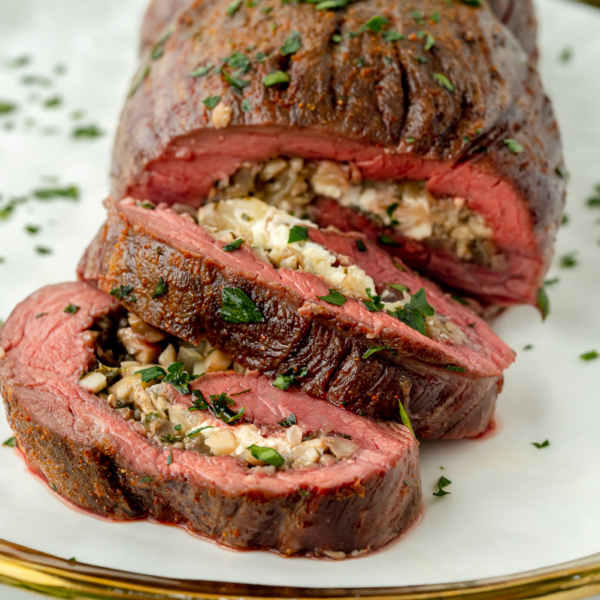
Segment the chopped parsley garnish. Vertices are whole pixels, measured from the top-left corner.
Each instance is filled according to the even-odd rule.
[[[600,184],[595,185],[595,194],[587,200],[587,206],[591,207],[592,208],[600,208]]]
[[[367,359],[373,355],[374,354],[385,350],[394,352],[393,351],[392,349],[385,346],[372,346],[362,355],[362,359]]]
[[[379,243],[385,245],[396,247],[398,247],[400,244],[393,239],[387,235],[384,234],[380,234],[378,238]]]
[[[466,369],[462,367],[454,365],[447,365],[445,368],[446,370],[459,373],[465,373],[466,371]]]
[[[158,41],[153,47],[150,54],[152,60],[158,60],[163,56],[166,43],[171,36],[174,30],[171,27]]]
[[[247,448],[250,452],[254,458],[268,464],[276,467],[280,467],[284,464],[285,460],[278,451],[272,448],[269,448],[258,446],[254,444]]]
[[[280,48],[282,55],[294,55],[299,50],[302,45],[300,34],[295,30],[290,36],[284,43]]]
[[[161,367],[157,366],[153,366],[136,372],[140,375],[143,382],[148,382],[155,379],[166,376],[166,371]]]
[[[410,301],[402,307],[397,308],[393,311],[387,311],[390,315],[395,317],[410,327],[423,335],[427,335],[425,327],[425,317],[430,317],[435,315],[435,309],[428,303],[425,289],[421,288],[416,294],[412,295]]]
[[[410,418],[404,406],[399,399],[399,408],[401,420],[402,424],[406,426],[411,432],[413,437],[417,438],[416,437]]]
[[[93,138],[100,137],[104,135],[104,131],[97,126],[92,124],[92,125],[77,127],[73,129],[72,133],[72,137],[77,139],[86,138]]]
[[[74,557],[72,557],[68,559],[68,562],[77,562],[77,559]]]
[[[541,443],[537,443],[535,442],[531,444],[535,446],[535,447],[539,449],[547,447],[550,445],[549,440],[545,440],[545,441]]]
[[[34,74],[30,74],[22,77],[20,81],[21,85],[38,85],[43,87],[47,87],[51,85],[51,80],[47,77],[40,75]]]
[[[577,257],[577,251],[574,251],[562,256],[560,260],[560,266],[564,268],[572,268],[576,267],[579,263]]]
[[[213,67],[214,66],[212,62],[204,66],[200,67],[197,68],[189,73],[189,76],[197,78],[202,77],[208,74],[209,72]]]
[[[151,66],[147,65],[139,74],[135,79],[132,85],[128,94],[128,98],[133,97],[139,88],[148,76],[151,70]]]
[[[174,429],[177,431],[181,431],[182,429],[182,425],[180,424],[178,424],[174,426]]]
[[[190,375],[185,369],[185,364],[181,362],[177,362],[170,365],[167,369],[168,373],[162,382],[171,384],[177,391],[183,395],[188,395],[190,392],[189,384],[200,376]]]
[[[283,420],[276,423],[279,425],[285,427],[291,427],[292,425],[296,425],[298,421],[297,420],[295,413],[291,413],[288,417],[287,419],[283,419]]]
[[[77,201],[79,198],[79,190],[76,186],[72,185],[64,188],[42,188],[34,190],[33,194],[36,199],[43,200],[51,200],[57,198],[64,198]]]
[[[43,102],[43,106],[46,108],[54,108],[59,107],[62,103],[62,98],[59,96],[53,96],[49,98],[48,98]]]
[[[20,68],[27,65],[31,62],[31,58],[26,55],[22,55],[17,57],[9,59],[5,62],[5,67],[12,69]]]
[[[569,63],[573,56],[573,48],[569,46],[567,46],[562,49],[559,55],[559,61],[563,63]]]
[[[597,359],[600,355],[599,354],[596,350],[592,350],[592,351],[587,352],[580,355],[580,358],[585,361],[589,361]]]
[[[366,293],[370,300],[363,300],[364,306],[371,312],[380,312],[384,308],[384,304],[381,300],[381,296],[377,295],[371,295],[371,288],[366,288]]]
[[[363,240],[359,239],[357,239],[356,242],[357,250],[358,248],[359,252],[367,252],[367,248]]]
[[[425,12],[423,11],[413,10],[412,9],[411,14],[418,25],[423,25],[425,22]]]
[[[433,493],[434,496],[441,497],[445,496],[451,494],[443,489],[452,483],[452,482],[443,476],[437,481],[438,491]]]
[[[40,313],[36,315],[35,316],[36,319],[40,318],[49,314],[46,312],[42,312],[44,313]]]
[[[13,112],[17,109],[17,105],[11,102],[4,101],[0,101],[0,115],[3,115],[8,114]]]
[[[251,392],[251,389],[247,389],[237,393],[231,394],[231,396],[237,396],[245,394]]]
[[[545,280],[544,285],[547,286],[551,286],[556,284],[560,282],[560,278],[556,277],[551,279]]]
[[[249,112],[252,110],[252,106],[249,100],[248,99],[244,99],[241,104],[242,111],[245,112]]]
[[[482,7],[484,4],[484,0],[461,0],[464,4],[475,7]]]
[[[264,316],[254,302],[248,296],[244,291],[238,288],[228,288],[226,287],[222,289],[222,296],[221,317],[225,322],[237,324],[242,323],[255,323],[264,322]]]
[[[286,374],[279,374],[273,382],[273,386],[283,391],[287,391],[291,385],[297,382],[298,379],[303,379],[308,373],[307,369],[302,368],[299,373],[295,373],[291,368]]]
[[[366,64],[365,63],[364,59],[360,58],[357,58],[355,62],[358,67],[362,67]]]
[[[40,229],[40,227],[38,226],[30,225],[26,225],[25,228],[25,230],[28,234],[33,235],[39,233]]]
[[[243,245],[244,241],[242,238],[238,238],[232,242],[225,245],[222,249],[225,252],[231,252],[238,249]]]
[[[428,33],[425,38],[425,42],[424,49],[425,51],[429,51],[435,45],[435,41],[434,37],[430,34]]]
[[[243,0],[235,0],[229,4],[226,11],[228,16],[231,17],[235,14],[240,7],[242,3]]]
[[[234,69],[233,74],[236,76],[241,76],[246,74],[251,68],[251,63],[250,58],[243,54],[239,52],[235,52],[226,60],[226,64],[233,69]]]
[[[290,79],[290,75],[284,71],[276,70],[278,71],[273,71],[266,75],[263,80],[264,87],[269,87],[280,84],[284,84],[289,83]]]
[[[119,300],[124,300],[128,302],[136,302],[136,298],[131,293],[133,290],[133,286],[129,285],[121,285],[120,287],[114,288],[109,292],[111,296],[115,297]]]
[[[301,241],[308,240],[309,238],[308,232],[308,228],[303,226],[295,225],[290,229],[290,231],[288,240],[288,244]]]
[[[389,23],[388,19],[380,15],[374,15],[364,26],[374,33],[378,33],[382,30],[383,26]]]
[[[193,405],[189,410],[207,410],[215,417],[227,424],[232,424],[240,420],[246,412],[243,406],[238,412],[234,412],[228,407],[235,406],[235,402],[223,392],[219,395],[210,395],[208,403],[202,394],[199,390],[194,390],[193,394],[195,398]]]
[[[3,442],[2,446],[11,447],[16,447],[17,444],[16,437],[10,437],[4,442]]]
[[[345,296],[336,290],[332,289],[329,289],[329,294],[325,296],[317,296],[317,298],[322,300],[330,304],[339,306],[343,306],[347,300]]]
[[[165,436],[160,437],[160,441],[166,444],[172,444],[177,443],[182,441],[180,437],[174,436],[174,435],[170,433]]]
[[[441,73],[433,73],[434,78],[443,88],[452,93],[455,91],[455,88],[451,81],[448,78],[448,77]]]
[[[287,391],[291,385],[295,383],[295,377],[292,372],[292,374],[281,374],[277,375],[277,376],[273,382],[273,386],[283,391]]]
[[[469,306],[469,302],[460,296],[455,294],[451,294],[451,298],[458,303],[465,306]]]
[[[533,345],[532,344],[528,344],[523,347],[524,352],[525,351],[527,351],[533,349]]]
[[[520,143],[513,139],[508,138],[503,140],[503,142],[508,148],[512,153],[517,155],[522,153],[524,150],[524,148]]]
[[[241,93],[244,88],[250,86],[250,81],[242,79],[223,71],[223,76],[227,82],[231,85],[236,92]]]
[[[326,0],[319,2],[316,6],[316,10],[333,10],[345,7],[348,4],[349,0]]]
[[[550,302],[544,287],[543,287],[538,290],[537,306],[540,311],[542,315],[542,318],[544,321],[549,314],[550,312]]]
[[[146,483],[151,483],[153,481],[152,477],[143,477],[141,480],[141,482]]]
[[[63,311],[72,315],[76,314],[78,312],[79,308],[78,306],[71,304],[69,304]]]
[[[343,39],[341,35],[339,34],[333,34],[331,38],[331,41],[335,43],[341,43]]]
[[[38,254],[43,255],[47,255],[52,254],[52,249],[49,248],[44,246],[36,246],[35,250]]]
[[[168,457],[166,463],[168,467],[169,466],[173,463],[173,453],[171,448],[170,453]]]
[[[209,96],[202,100],[203,104],[207,106],[211,110],[215,108],[220,101],[221,96]]]
[[[382,35],[385,41],[390,42],[398,41],[401,40],[405,39],[403,35],[400,33],[396,31],[383,31]]]
[[[167,293],[167,284],[161,276],[159,280],[156,285],[153,294],[152,298],[159,298],[163,296]]]
[[[212,426],[204,426],[191,431],[185,435],[187,436],[185,437],[189,438],[193,437],[202,431],[211,428],[215,428]]]
[[[386,285],[390,286],[389,287],[401,293],[407,292],[409,291],[407,287],[401,284],[395,284],[391,283]]]

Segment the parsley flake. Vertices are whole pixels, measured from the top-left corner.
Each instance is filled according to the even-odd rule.
[[[443,489],[452,483],[452,482],[443,476],[437,481],[438,491],[432,494],[435,496],[440,497],[446,496],[445,495],[451,494]]]
[[[325,296],[317,296],[318,299],[322,300],[327,303],[339,306],[343,306],[347,300],[345,296],[336,290],[334,289],[329,289],[329,294]]]
[[[587,352],[580,355],[580,359],[584,361],[589,361],[597,359],[600,355],[599,354],[596,350],[592,350],[592,351]]]
[[[128,302],[136,302],[136,298],[131,293],[133,290],[133,286],[129,285],[122,285],[119,287],[113,289],[109,292],[111,296],[115,297],[119,300],[124,300]]]
[[[308,228],[303,226],[295,225],[290,229],[288,240],[288,244],[301,241],[308,240],[309,238],[308,232]]]
[[[286,56],[293,55],[298,52],[298,51],[302,45],[300,34],[295,30],[290,36],[284,43],[280,48],[282,55]]]
[[[79,308],[78,306],[71,304],[70,304],[64,309],[64,313],[65,312],[72,315],[76,314],[78,312]]]
[[[367,247],[362,239],[357,239],[356,241],[356,245],[359,252],[367,252]]]
[[[225,245],[222,249],[225,252],[231,252],[238,249],[243,245],[244,241],[242,238],[238,238],[232,242]]]
[[[215,108],[220,101],[221,96],[216,95],[218,96],[208,96],[201,102],[205,105],[211,110]]]
[[[276,423],[279,425],[285,427],[291,427],[292,425],[296,425],[298,422],[295,413],[291,413],[288,417],[287,419],[284,419]]]
[[[208,74],[213,67],[214,66],[212,62],[204,66],[198,68],[194,70],[189,73],[189,76],[196,78],[202,77]]]
[[[264,317],[259,309],[243,290],[236,288],[226,288],[222,288],[222,296],[221,317],[225,322],[237,324],[242,323],[255,323],[264,322]]]
[[[443,74],[439,73],[433,73],[434,79],[445,89],[449,92],[454,93],[455,89],[454,85],[452,83],[448,78],[448,77]]]
[[[410,418],[404,406],[400,400],[399,403],[399,408],[401,420],[402,424],[406,426],[411,432],[413,437],[417,438],[416,437]]]
[[[277,450],[270,448],[263,447],[253,444],[247,448],[255,459],[259,460],[268,464],[276,467],[280,467],[284,464],[285,460]]]
[[[4,442],[3,442],[2,446],[9,447],[16,447],[17,445],[16,437],[10,437]]]
[[[371,32],[378,33],[382,30],[383,26],[389,23],[388,19],[380,15],[372,16],[366,24],[366,26]]]
[[[543,287],[538,290],[537,306],[542,316],[542,320],[546,319],[550,312],[550,302],[544,287]]]
[[[128,98],[133,97],[142,84],[148,76],[151,70],[151,66],[147,65],[139,74],[134,80],[128,94]]]
[[[544,448],[549,446],[550,445],[549,440],[545,440],[544,442],[540,443],[533,442],[532,445],[533,445],[538,449]]]
[[[522,153],[523,151],[524,153],[524,148],[520,143],[513,139],[508,138],[503,140],[503,142],[513,154],[517,155]]]
[[[229,17],[232,17],[237,11],[240,7],[241,5],[243,0],[235,0],[229,4],[227,8],[226,12]]]
[[[271,87],[275,85],[281,84],[285,84],[289,83],[290,79],[290,75],[288,73],[278,70],[277,71],[273,71],[266,75],[263,80],[264,87]]]
[[[159,298],[163,296],[167,293],[167,284],[161,276],[159,280],[156,285],[152,296],[154,299]]]

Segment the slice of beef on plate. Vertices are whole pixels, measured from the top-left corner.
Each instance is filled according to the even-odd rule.
[[[318,223],[362,232],[408,264],[441,283],[492,304],[536,303],[551,259],[564,204],[564,172],[560,137],[554,114],[535,67],[515,38],[485,3],[480,7],[427,0],[381,6],[374,0],[349,4],[335,11],[308,3],[277,4],[267,15],[243,2],[233,11],[228,0],[213,0],[182,7],[158,53],[145,52],[122,114],[116,138],[112,167],[112,196],[200,206],[205,201],[251,194],[299,215],[307,214]]]
[[[222,201],[200,208],[205,222],[201,227],[188,215],[128,199],[120,202],[106,201],[110,216],[79,264],[79,277],[121,297],[122,303],[146,322],[195,345],[205,335],[213,346],[232,356],[245,367],[259,370],[271,378],[287,376],[295,389],[371,417],[401,420],[399,402],[407,409],[417,433],[426,438],[456,438],[476,436],[488,428],[503,381],[503,371],[514,361],[514,354],[481,318],[358,234],[347,234],[321,229],[255,199]],[[246,240],[217,231],[213,225],[245,232]]]
[[[181,377],[172,384],[144,379],[133,361],[116,363],[129,372],[97,363],[98,347],[105,346],[104,358],[114,351],[115,331],[125,314],[114,298],[80,281],[47,287],[33,294],[16,308],[1,331],[0,389],[19,447],[29,464],[46,479],[53,490],[70,502],[94,514],[116,520],[151,517],[159,521],[186,526],[190,531],[236,549],[273,549],[285,555],[300,554],[337,558],[380,548],[407,530],[419,516],[421,497],[417,442],[407,427],[391,423],[378,423],[295,392],[283,392],[258,373],[241,374],[230,371],[206,375],[183,386]],[[98,378],[122,378],[107,389],[98,383]],[[252,456],[242,454],[253,439]],[[283,464],[287,446],[294,448]],[[144,407],[150,397],[153,407]]]

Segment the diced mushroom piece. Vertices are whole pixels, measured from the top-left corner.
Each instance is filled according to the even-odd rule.
[[[161,409],[156,407],[151,398],[149,394],[140,386],[136,386],[133,391],[133,400],[134,404],[143,414],[147,414],[155,412],[158,412],[161,418],[165,418],[165,412]]]
[[[128,320],[129,324],[135,333],[141,336],[150,343],[156,343],[165,340],[165,334],[160,330],[146,323],[136,315],[132,313],[128,313]]]
[[[289,445],[293,448],[300,445],[302,442],[303,433],[301,428],[297,425],[293,425],[287,429],[286,434],[286,439]]]
[[[175,362],[176,362],[177,354],[173,344],[169,344],[163,351],[160,355],[158,359],[158,363],[162,366],[166,368]]]
[[[347,439],[339,437],[326,437],[321,440],[329,449],[336,459],[343,459],[351,457],[358,448],[357,444]]]
[[[205,419],[204,414],[199,411],[189,411],[189,407],[179,404],[171,404],[169,408],[169,420],[175,425],[181,425],[184,432],[187,432],[201,427]]]
[[[141,336],[135,333],[131,327],[118,330],[117,336],[129,354],[133,355],[136,359],[143,364],[155,363],[160,355],[161,351],[160,347],[149,343]]]
[[[302,445],[298,446],[292,450],[292,456],[294,460],[292,464],[292,468],[301,468],[309,466],[313,466],[318,463],[321,455],[315,447],[303,443]]]
[[[204,357],[195,349],[182,346],[179,349],[177,356],[177,362],[183,362],[185,366],[185,370],[189,372],[193,372],[194,366],[196,362],[202,361]]]
[[[107,379],[103,374],[96,372],[88,374],[80,380],[79,384],[86,389],[95,394],[100,392],[105,389],[107,385]]]
[[[215,456],[218,456],[232,454],[235,450],[237,446],[237,437],[228,429],[219,429],[212,434],[206,441],[206,445],[210,448]]]
[[[141,382],[139,376],[135,375],[127,375],[108,388],[109,394],[114,394],[118,400],[124,403],[129,401],[134,389],[140,385],[144,386],[143,382]]]
[[[311,179],[311,183],[315,192],[321,195],[337,199],[341,198],[344,192],[349,186],[347,175],[338,163],[331,161],[321,161]]]
[[[207,373],[222,371],[226,371],[233,361],[233,359],[228,355],[218,350],[214,349],[207,357],[204,362],[205,365],[205,369]]]

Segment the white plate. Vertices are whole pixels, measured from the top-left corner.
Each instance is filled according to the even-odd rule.
[[[0,448],[0,538],[48,553],[106,567],[167,577],[292,586],[337,587],[372,587],[453,582],[507,575],[580,558],[600,551],[600,480],[597,463],[600,456],[600,361],[583,362],[579,354],[600,347],[600,258],[598,212],[583,205],[600,175],[600,80],[597,73],[600,54],[600,11],[555,0],[540,0],[542,73],[560,119],[570,172],[570,223],[560,231],[558,255],[577,249],[580,265],[572,270],[554,268],[550,276],[559,276],[562,282],[549,288],[553,311],[544,325],[533,308],[518,308],[502,316],[495,330],[520,353],[516,364],[507,372],[506,385],[498,405],[500,430],[488,440],[424,443],[420,452],[426,505],[421,523],[394,547],[364,559],[335,563],[301,559],[285,560],[273,554],[257,552],[233,553],[177,529],[148,523],[112,524],[71,510],[27,471],[19,457],[8,448]],[[49,74],[56,63],[64,62],[69,70],[51,88],[38,88],[42,99],[60,92],[66,105],[53,111],[38,109],[39,102],[25,102],[16,117],[17,130],[4,132],[0,118],[0,193],[19,195],[42,185],[41,176],[58,176],[62,184],[77,183],[82,189],[80,203],[33,201],[18,208],[11,221],[0,223],[0,253],[7,261],[0,265],[0,315],[5,317],[17,302],[42,285],[72,279],[77,260],[104,217],[100,202],[105,194],[111,134],[97,140],[72,141],[70,111],[82,108],[88,113],[83,124],[95,123],[112,133],[129,79],[136,66],[136,33],[146,0],[0,0],[0,56],[32,55],[32,66],[18,70],[0,69],[0,99],[23,100],[30,92],[17,82],[24,73]],[[449,497],[434,498],[435,483],[442,474],[452,481]],[[26,131],[23,124],[29,115],[45,126],[59,127],[58,135],[42,135],[37,124]],[[557,57],[565,45],[575,49],[572,61],[563,65]],[[38,236],[28,236],[22,228],[28,223],[43,226]],[[52,247],[54,254],[42,257],[33,252],[36,244]],[[0,422],[0,440],[11,435],[4,417]],[[531,444],[548,439],[551,446],[538,450]],[[529,343],[533,350],[520,351]]]

